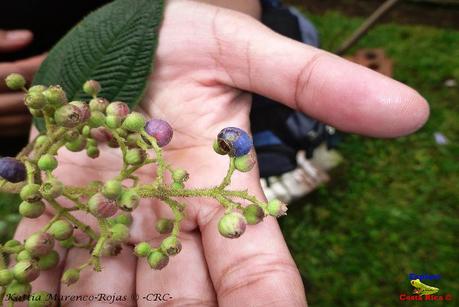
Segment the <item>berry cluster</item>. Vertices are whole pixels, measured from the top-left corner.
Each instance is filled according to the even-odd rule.
[[[78,267],[68,269],[63,274],[61,282],[67,285],[77,283],[81,270],[92,267],[96,272],[101,270],[101,256],[116,256],[128,240],[132,217],[131,212],[137,208],[142,198],[157,198],[170,207],[174,215],[173,219],[159,218],[154,228],[165,237],[157,247],[144,241],[135,246],[134,253],[139,257],[145,257],[152,269],[160,270],[169,264],[169,258],[178,254],[182,248],[179,237],[180,223],[183,219],[185,205],[177,198],[190,197],[209,197],[215,199],[226,209],[218,224],[218,230],[225,238],[237,238],[243,234],[247,225],[257,224],[269,215],[276,217],[286,214],[286,205],[277,200],[264,203],[246,191],[228,189],[234,171],[249,172],[255,165],[252,141],[249,135],[241,129],[233,127],[223,128],[212,145],[216,153],[229,156],[230,163],[227,174],[220,184],[210,188],[188,189],[185,184],[189,177],[188,171],[166,164],[161,149],[171,141],[173,134],[172,127],[165,121],[158,119],[146,119],[141,113],[131,112],[126,103],[119,101],[111,102],[98,96],[101,88],[98,82],[91,80],[84,84],[83,91],[93,98],[88,102],[67,100],[66,94],[60,86],[36,86],[26,89],[24,78],[16,73],[5,78],[9,89],[25,91],[25,104],[34,116],[43,118],[46,125],[46,131],[37,136],[16,158],[6,157],[0,159],[0,188],[5,191],[18,191],[22,200],[18,211],[23,217],[31,219],[40,217],[48,205],[54,215],[50,222],[23,242],[11,240],[0,246],[0,253],[14,257],[16,264],[9,268],[0,260],[0,280],[1,298],[6,294],[18,298],[30,295],[31,289],[30,283],[38,277],[41,271],[53,268],[59,263],[59,254],[53,249],[57,243],[66,248],[82,248],[90,251],[87,262]],[[57,157],[62,146],[73,152],[85,151],[88,157],[95,159],[99,156],[99,145],[104,141],[111,147],[120,149],[124,163],[118,175],[104,183],[96,180],[85,186],[66,186],[53,172],[59,165]],[[151,183],[141,184],[135,174],[136,170],[148,164],[156,164],[158,174]],[[73,213],[79,210],[95,217],[98,223],[98,232],[76,218]],[[85,233],[85,241],[74,236],[75,228]],[[29,306],[49,306],[42,302],[38,304],[35,296],[34,300],[29,302]],[[64,206],[61,201],[71,202],[73,206]],[[237,199],[244,200],[247,205],[243,206]]]

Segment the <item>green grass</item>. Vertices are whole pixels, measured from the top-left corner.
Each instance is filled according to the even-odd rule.
[[[444,305],[459,305],[459,279],[459,252],[459,88],[447,88],[442,85],[446,79],[453,78],[459,81],[459,32],[420,26],[403,26],[395,24],[384,24],[376,27],[368,33],[350,53],[359,48],[385,48],[386,52],[394,61],[394,78],[412,86],[429,100],[431,107],[431,118],[424,128],[413,135],[393,140],[379,140],[356,136],[347,136],[339,149],[345,159],[344,163],[332,173],[332,182],[290,207],[288,216],[282,219],[281,225],[294,257],[305,279],[308,302],[314,306],[388,306],[414,304],[399,301],[399,294],[413,292],[406,275],[412,272],[417,273],[441,274],[441,280],[426,283],[440,288],[439,294],[453,293],[454,301]],[[323,48],[332,51],[361,23],[362,19],[346,17],[334,11],[321,16],[309,16],[319,29]],[[433,132],[442,132],[451,143],[446,146],[437,145],[434,140]]]

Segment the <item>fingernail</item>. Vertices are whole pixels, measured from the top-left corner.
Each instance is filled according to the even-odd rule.
[[[14,30],[12,31],[7,31],[5,37],[8,40],[12,41],[25,40],[30,38],[31,37],[31,33],[29,31],[23,30]]]

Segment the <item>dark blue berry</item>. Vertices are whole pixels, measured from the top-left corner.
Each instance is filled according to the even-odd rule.
[[[148,120],[146,124],[144,130],[145,128],[146,133],[155,138],[159,147],[163,147],[167,145],[171,140],[173,135],[173,130],[171,126],[166,121],[158,119],[150,119],[152,120]]]
[[[20,161],[14,158],[10,157],[2,157],[4,158],[0,158],[0,177],[1,177],[6,180],[13,183],[17,183],[25,180],[26,178],[26,170],[24,164]]]
[[[250,151],[253,146],[252,140],[248,134],[243,130],[239,128],[233,127],[227,127],[220,131],[217,137],[218,144],[220,148],[230,156],[235,157],[239,157],[245,155],[250,152]]]

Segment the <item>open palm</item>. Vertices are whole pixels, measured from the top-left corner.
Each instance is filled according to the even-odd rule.
[[[208,187],[218,184],[225,175],[229,158],[213,153],[212,143],[217,133],[224,127],[235,126],[249,131],[250,92],[255,92],[272,98],[346,131],[381,137],[392,137],[410,133],[422,126],[428,116],[428,105],[415,91],[393,80],[324,52],[293,41],[272,32],[250,17],[232,11],[190,1],[170,1],[167,5],[155,62],[155,71],[151,76],[148,90],[140,108],[148,117],[166,119],[174,129],[173,141],[164,148],[165,158],[170,164],[187,169],[191,175],[186,187]],[[134,214],[130,244],[125,245],[120,256],[102,259],[103,271],[98,273],[86,269],[77,284],[69,287],[58,283],[63,269],[80,265],[88,259],[88,251],[82,249],[60,250],[61,262],[57,268],[43,273],[33,284],[34,291],[43,290],[64,295],[95,295],[100,293],[128,297],[118,305],[132,305],[147,306],[161,302],[151,302],[154,293],[169,294],[161,297],[170,305],[213,306],[304,306],[306,302],[301,279],[284,241],[276,220],[269,218],[255,226],[250,226],[241,238],[234,240],[226,239],[219,235],[216,224],[224,209],[210,199],[187,199],[186,217],[180,236],[184,250],[172,259],[168,266],[160,271],[151,270],[145,260],[134,257],[132,244],[147,240],[156,246],[160,241],[160,235],[153,229],[156,218],[171,216],[167,206],[156,200],[144,200]],[[118,150],[104,147],[99,158],[92,161],[82,153],[59,152],[60,165],[55,174],[67,184],[80,185],[93,180],[106,180],[115,176],[121,167],[121,156]],[[247,174],[236,174],[230,188],[247,188],[260,199],[264,198],[259,182],[258,174],[255,170]],[[15,236],[22,240],[50,220],[50,214],[35,220],[22,220]],[[156,176],[152,167],[144,167],[139,171],[142,181],[150,181]],[[97,224],[88,216],[82,214],[77,216],[91,225]],[[63,300],[62,304],[80,306],[82,301],[74,302]],[[135,294],[140,295],[137,301],[130,298]],[[95,301],[92,305],[101,306],[103,302]]]

